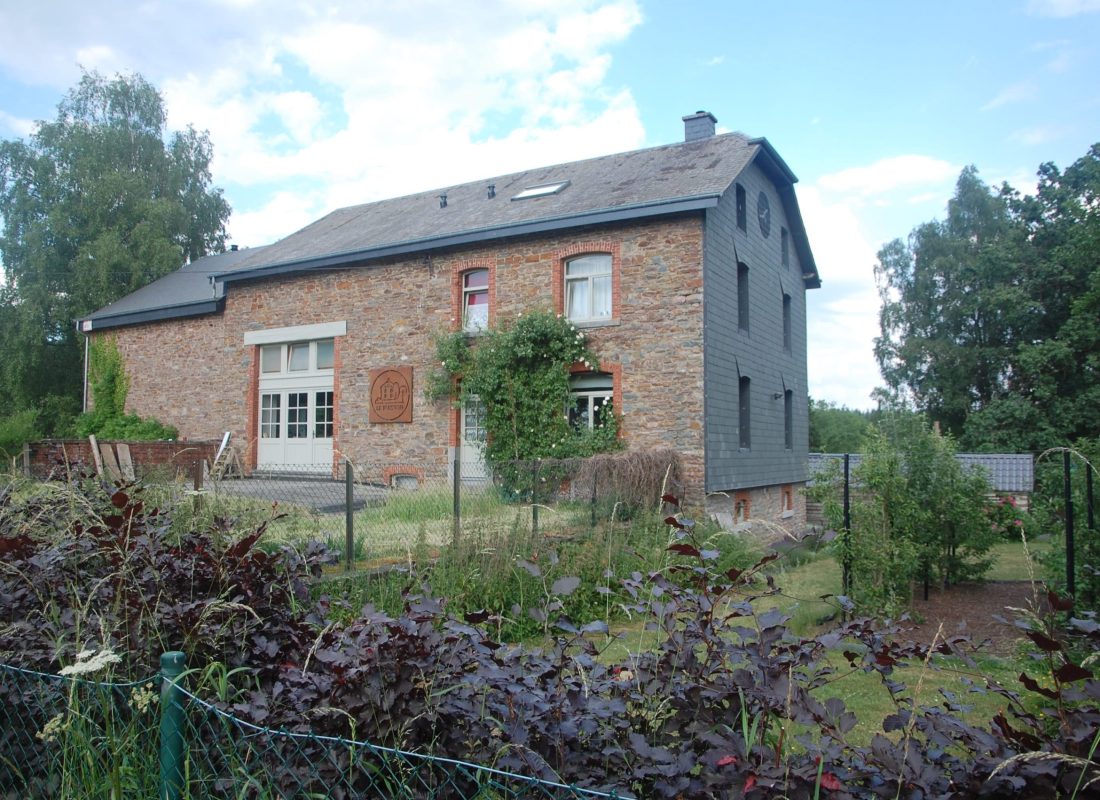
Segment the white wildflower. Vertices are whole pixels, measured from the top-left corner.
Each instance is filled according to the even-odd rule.
[[[59,673],[62,676],[69,676],[89,674],[102,670],[109,665],[118,663],[122,660],[118,655],[106,648],[97,653],[93,651],[83,651],[77,654],[77,662],[61,669]]]

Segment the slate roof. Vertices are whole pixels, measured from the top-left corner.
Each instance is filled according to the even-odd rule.
[[[986,472],[992,491],[1000,493],[1030,493],[1034,491],[1034,457],[1030,454],[977,454],[957,453],[956,458],[965,469],[981,468]],[[843,454],[832,454],[810,453],[809,458],[809,471],[812,484],[813,476],[824,469],[830,461],[843,459]],[[850,469],[854,469],[862,460],[862,454],[851,454],[849,461]]]
[[[78,321],[78,328],[85,332],[153,321],[202,315],[220,310],[224,297],[224,285],[213,285],[209,276],[230,270],[267,248],[260,247],[211,255],[194,261]]]
[[[222,261],[200,260],[176,273],[176,284],[163,279],[90,316],[84,323],[86,330],[150,320],[138,318],[145,312],[168,314],[170,296],[177,291],[188,298],[178,316],[192,315],[220,298],[226,284],[237,281],[359,265],[374,259],[581,226],[710,209],[750,163],[756,162],[774,181],[787,215],[793,242],[805,272],[804,280],[809,288],[821,285],[793,192],[795,176],[765,139],[729,133],[694,140],[529,170],[337,210],[272,245],[226,254],[234,258]],[[529,187],[565,182],[567,186],[558,193],[518,200],[512,198]],[[194,277],[199,271],[218,284],[218,295],[208,286],[205,294],[195,288]]]

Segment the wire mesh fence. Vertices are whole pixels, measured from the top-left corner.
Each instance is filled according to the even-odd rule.
[[[155,707],[150,703],[158,678],[128,683],[101,683],[0,665],[0,797],[5,800],[68,797],[156,797],[158,782]]]
[[[0,798],[109,797],[157,797],[167,800],[218,798],[370,798],[408,800],[511,800],[515,798],[613,798],[621,796],[533,778],[459,760],[397,750],[360,741],[259,727],[240,719],[183,688],[181,675],[182,653],[168,653],[161,662],[168,666],[152,679],[128,683],[99,683],[0,664]]]
[[[334,467],[286,467],[277,471],[257,470],[245,475],[205,480],[195,503],[205,503],[208,513],[242,518],[247,522],[267,521],[271,539],[288,541],[321,539],[344,560],[359,562],[407,558],[415,548],[439,548],[467,535],[485,538],[518,532],[562,536],[629,519],[650,505],[656,508],[663,493],[679,491],[679,467],[674,453],[662,452],[585,459],[520,461],[498,465],[491,471],[459,463],[434,468],[405,464],[375,464],[344,462]]]

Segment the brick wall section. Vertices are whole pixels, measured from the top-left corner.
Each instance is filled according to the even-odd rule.
[[[392,259],[349,270],[231,284],[222,313],[202,318],[136,325],[113,331],[131,379],[127,411],[159,418],[192,439],[218,439],[228,429],[243,454],[249,441],[249,404],[256,393],[252,377],[256,355],[242,340],[246,331],[347,320],[347,333],[336,342],[336,450],[358,462],[423,465],[428,477],[447,475],[453,414],[447,402],[429,403],[423,396],[426,375],[436,367],[433,335],[452,330],[454,275],[472,264],[492,265],[492,294],[498,321],[513,318],[520,312],[554,307],[563,254],[613,250],[619,261],[614,323],[585,330],[602,363],[620,374],[623,442],[635,448],[672,447],[680,453],[690,487],[698,487],[695,499],[702,502],[703,450],[702,216],[697,214],[668,219],[575,229],[569,233],[518,238],[490,245],[463,247],[405,259]],[[414,367],[413,424],[368,424],[368,373],[373,368],[405,365]]]
[[[172,467],[189,475],[195,463],[205,460],[212,463],[220,445],[220,441],[172,441],[132,442],[128,443],[136,473],[140,475],[154,469]],[[54,470],[67,464],[72,468],[83,468],[94,473],[95,463],[88,439],[75,440],[48,440],[30,443],[28,447],[31,474],[40,478],[49,475]],[[102,440],[100,444],[115,444],[114,441]]]

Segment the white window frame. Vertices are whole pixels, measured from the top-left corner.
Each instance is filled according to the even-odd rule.
[[[305,342],[290,342],[278,344],[267,344],[261,345],[261,375],[267,378],[283,375],[303,376],[329,374],[334,371],[334,366],[324,367],[318,367],[318,345],[323,342],[332,342],[331,338]],[[309,351],[306,369],[290,369],[290,362],[291,354],[294,349],[308,345]],[[263,365],[266,354],[274,351],[278,351],[279,370],[264,370]]]
[[[466,271],[462,275],[462,329],[468,333],[478,333],[486,329],[489,324],[489,310],[490,302],[489,289],[490,277],[488,268],[479,268]],[[477,295],[485,295],[485,316],[483,320],[472,318],[469,312],[471,297]],[[470,277],[477,274],[485,274],[485,286],[469,287],[468,282]]]
[[[613,287],[614,257],[609,253],[591,253],[575,257],[565,261],[563,272],[564,288],[564,305],[566,318],[574,322],[596,322],[612,320],[614,313],[614,291]],[[582,284],[586,284],[588,301],[586,313],[576,316],[572,316],[570,284]],[[595,307],[595,281],[604,278],[608,281],[607,294],[608,298],[606,314],[597,314]],[[597,260],[606,264],[606,270],[584,275],[570,276],[570,268],[575,264]]]
[[[578,401],[584,400],[586,407],[586,418],[585,423],[588,430],[597,428],[597,416],[601,419],[609,407],[614,412],[614,379],[612,373],[590,373],[574,376],[570,382],[570,402],[567,412],[570,425],[577,428],[580,415],[577,411]]]

